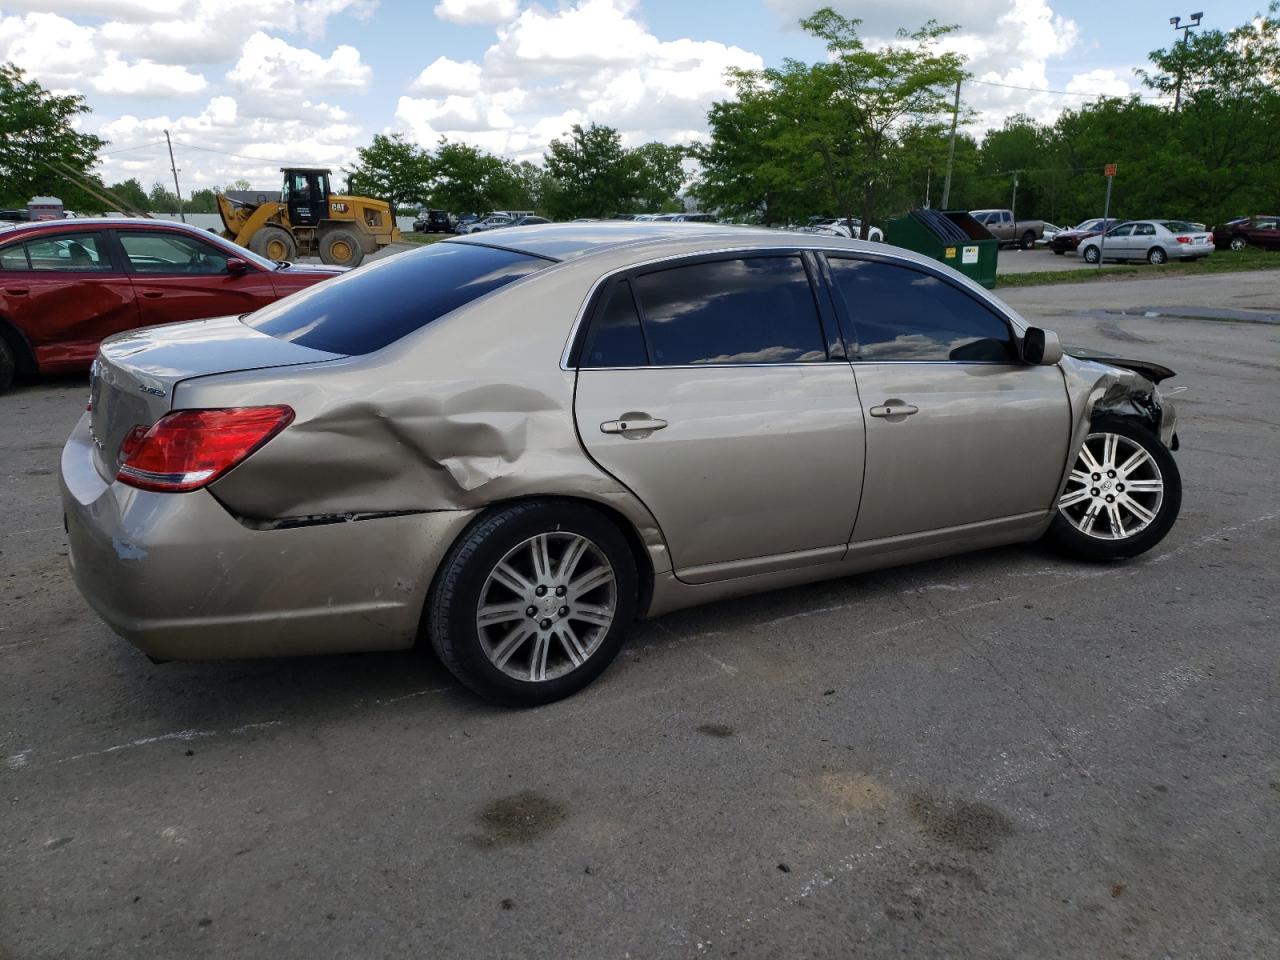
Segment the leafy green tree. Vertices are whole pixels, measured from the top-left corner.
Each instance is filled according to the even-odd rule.
[[[548,178],[545,170],[537,164],[527,160],[510,163],[508,169],[511,191],[511,198],[505,205],[516,209],[541,210],[545,209],[545,198],[548,187]]]
[[[679,198],[679,194],[687,179],[683,164],[687,151],[683,147],[663,144],[655,141],[644,144],[627,152],[632,165],[632,196],[628,198],[640,211],[667,212],[680,212],[685,208]]]
[[[613,128],[592,123],[585,128],[575,123],[566,139],[553,139],[545,156],[545,171],[556,181],[557,187],[548,198],[546,209],[556,219],[570,219],[578,217],[604,217],[630,207],[634,168],[622,146],[620,133]]]
[[[694,150],[705,171],[696,191],[704,205],[737,215],[755,213],[766,223],[795,221],[825,209],[845,218],[860,217],[865,232],[875,219],[881,196],[912,195],[920,171],[929,179],[936,147],[953,108],[951,93],[963,73],[963,58],[939,49],[941,41],[956,28],[931,21],[915,32],[899,31],[897,42],[882,49],[869,49],[856,32],[861,21],[842,16],[828,7],[801,21],[802,28],[825,43],[829,59],[816,65],[787,60],[781,68],[730,73],[737,100],[714,104],[708,119],[713,139]],[[922,158],[916,148],[929,143],[930,153]]]
[[[151,211],[163,213],[178,213],[179,203],[177,196],[160,182],[154,182],[148,197],[148,206]]]
[[[460,214],[471,213],[482,213],[508,205],[518,189],[509,165],[500,158],[471,145],[451,142],[442,137],[432,160],[435,180],[430,193],[430,206]]]
[[[189,213],[218,213],[216,194],[221,191],[217,186],[210,188],[205,188],[194,190],[184,204],[184,210]]]
[[[140,183],[135,177],[110,185],[109,189],[111,193],[127,203],[129,210],[137,212],[145,212],[150,209],[147,195]]]
[[[89,180],[100,183],[90,172],[98,161],[98,152],[106,144],[100,137],[76,131],[74,119],[90,111],[82,96],[76,95],[55,95],[33,80],[27,80],[24,71],[8,63],[0,65],[0,206],[24,207],[32,197],[42,195],[59,196],[67,208],[95,211],[104,209],[104,203],[84,191],[52,164],[64,165]]]
[[[408,141],[400,134],[376,134],[369,146],[357,149],[359,162],[355,168],[347,171],[348,190],[356,194],[384,199],[394,207],[401,204],[423,203],[429,195],[434,173],[431,157],[427,153]]]

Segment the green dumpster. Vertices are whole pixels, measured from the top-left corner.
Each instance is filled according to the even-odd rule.
[[[995,287],[999,240],[965,211],[940,211],[921,209],[889,221],[884,230],[886,242],[920,253],[940,261],[962,273],[989,289]]]

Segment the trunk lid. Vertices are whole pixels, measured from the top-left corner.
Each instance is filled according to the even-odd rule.
[[[103,342],[90,372],[90,429],[97,451],[99,470],[106,479],[114,478],[120,466],[119,452],[123,439],[137,426],[149,426],[172,409],[173,388],[181,381],[199,376],[341,359],[341,355],[313,349],[269,336],[244,325],[236,316],[145,328],[114,336]]]

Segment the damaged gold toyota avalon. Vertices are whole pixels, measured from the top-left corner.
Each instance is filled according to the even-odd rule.
[[[945,266],[896,248],[820,236],[698,224],[591,223],[528,227],[455,239],[389,258],[246,315],[139,330],[105,341],[93,369],[91,404],[64,448],[61,473],[72,566],[79,589],[112,628],[157,659],[231,658],[405,648],[427,638],[451,671],[476,692],[509,705],[547,702],[579,690],[607,668],[633,620],[721,598],[1041,537],[1078,558],[1109,561],[1138,555],[1164,538],[1181,506],[1173,410],[1156,387],[1171,371],[1147,362],[1065,356],[1054,333],[1029,326],[997,298]]]

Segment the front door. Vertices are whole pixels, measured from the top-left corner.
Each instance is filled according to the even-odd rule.
[[[697,583],[841,558],[857,510],[863,463],[863,424],[852,372],[847,362],[828,358],[827,341],[804,259],[799,253],[695,261],[616,279],[603,291],[580,350],[575,410],[579,434],[589,455],[647,505],[664,533],[678,577]]]
[[[1134,224],[1123,224],[1114,228],[1105,235],[1105,243],[1102,247],[1103,257],[1109,259],[1130,259],[1133,255],[1132,250],[1134,241],[1133,236]]]
[[[1057,366],[1029,366],[1016,360],[1017,346],[1009,322],[973,294],[932,273],[901,262],[827,255],[832,283],[858,349],[853,364],[866,416],[866,468],[861,507],[851,540],[861,542],[1044,512],[1052,507],[1066,459],[1072,422],[1063,375]]]
[[[121,230],[115,232],[136,292],[143,325],[150,325],[249,313],[273,301],[276,296],[269,275],[251,262],[243,272],[232,272],[227,268],[228,254],[220,248],[175,230]]]

